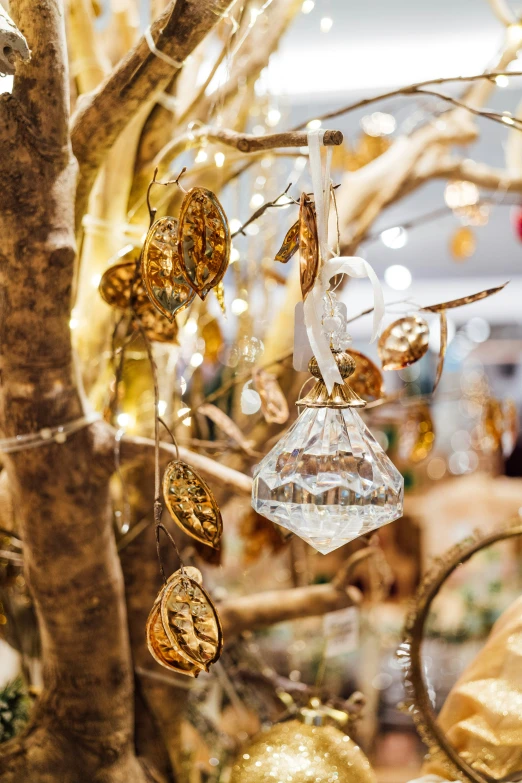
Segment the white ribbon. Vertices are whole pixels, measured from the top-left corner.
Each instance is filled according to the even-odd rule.
[[[377,276],[371,265],[365,259],[358,257],[340,257],[328,245],[328,223],[331,185],[330,172],[332,150],[328,147],[324,171],[321,159],[321,147],[325,131],[313,130],[308,132],[309,158],[316,212],[318,238],[321,257],[321,269],[312,289],[304,301],[304,317],[309,341],[328,391],[331,392],[335,383],[343,384],[343,380],[331,351],[329,341],[322,326],[323,299],[329,287],[331,278],[339,274],[346,274],[357,278],[368,277],[372,283],[374,300],[373,325],[372,342],[376,339],[385,310],[382,289]]]

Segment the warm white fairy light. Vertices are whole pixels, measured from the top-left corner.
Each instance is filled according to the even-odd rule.
[[[397,226],[381,231],[380,238],[384,245],[392,249],[399,249],[405,246],[408,240],[407,231],[401,226]]]
[[[320,28],[321,32],[326,33],[328,33],[331,29],[333,25],[333,19],[330,17],[323,17],[320,21]]]
[[[384,273],[384,278],[387,285],[392,289],[401,291],[409,288],[412,282],[412,275],[408,268],[402,265],[392,265],[386,269]]]
[[[229,225],[231,233],[235,233],[241,228],[242,224],[240,220],[236,218],[233,218],[229,220]]]
[[[277,108],[272,108],[267,112],[266,123],[271,127],[275,127],[279,122],[281,118],[281,113]]]
[[[158,407],[158,413],[161,417],[165,414],[167,407],[167,402],[164,400],[160,400],[159,399],[157,409]]]
[[[266,131],[265,127],[262,125],[256,125],[252,128],[252,132],[254,135],[261,136],[265,135]]]
[[[93,274],[91,277],[91,284],[94,288],[98,288],[99,285],[101,281],[102,275],[98,273],[99,274]]]
[[[261,206],[264,202],[264,198],[262,194],[260,193],[254,193],[251,198],[250,201],[250,206],[251,208],[255,208]]]
[[[303,0],[303,2],[301,8],[302,13],[307,14],[308,14],[314,9],[315,5],[315,4],[314,0]]]
[[[181,418],[187,414],[192,410],[188,407],[185,407],[178,410],[178,417]],[[191,425],[191,417],[185,417],[187,418],[183,418],[182,424],[188,427],[189,426]]]
[[[508,125],[515,125],[515,121],[514,119],[509,112],[503,112],[501,117],[502,121],[503,122]]]
[[[254,223],[252,223],[245,228],[245,233],[250,236],[255,236],[260,233],[259,232],[260,230],[258,225]]]
[[[378,137],[392,134],[396,129],[396,121],[394,116],[388,113],[377,111],[365,116],[361,120],[361,126],[367,135]]]
[[[447,206],[451,209],[459,209],[477,204],[480,198],[480,194],[479,190],[475,184],[471,182],[463,180],[456,180],[447,184],[444,193],[444,199]]]
[[[195,158],[195,162],[198,163],[202,163],[208,160],[208,155],[206,151],[202,148],[200,148]]]
[[[232,301],[231,306],[231,310],[234,315],[240,315],[248,310],[248,302],[243,299],[238,297]]]
[[[224,164],[225,160],[225,156],[224,153],[220,152],[216,152],[214,156],[215,163],[218,168],[221,168]]]
[[[240,254],[238,249],[234,247],[231,248],[230,257],[230,263],[234,263],[238,261],[240,257]]]
[[[495,81],[498,87],[503,88],[505,88],[509,86],[509,78],[506,74],[501,74],[495,77]]]
[[[188,334],[192,334],[192,335],[196,333],[198,328],[197,321],[193,318],[189,318],[185,324],[184,329],[185,333]]]
[[[204,359],[203,355],[199,352],[195,352],[192,356],[190,360],[190,364],[193,368],[197,368],[198,367],[202,364]]]
[[[132,419],[130,414],[128,413],[119,413],[116,420],[118,425],[123,428],[127,428],[131,422]]]
[[[186,391],[187,387],[187,383],[185,378],[182,375],[179,380],[180,385],[180,389],[182,396]]]
[[[73,330],[77,328],[79,324],[79,320],[77,318],[73,317],[71,317],[69,321],[69,326],[71,330]]]
[[[317,119],[313,119],[307,123],[307,128],[310,130],[316,130],[320,128],[322,123],[321,124],[321,120]]]

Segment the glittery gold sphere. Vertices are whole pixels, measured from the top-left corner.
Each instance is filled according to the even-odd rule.
[[[240,755],[233,766],[230,783],[375,783],[374,773],[367,758],[356,744],[340,730],[330,725],[312,726],[297,720],[293,720],[275,725],[268,731],[258,736]]]

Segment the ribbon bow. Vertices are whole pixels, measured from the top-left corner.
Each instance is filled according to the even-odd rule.
[[[317,221],[318,238],[321,257],[321,268],[313,287],[304,301],[304,318],[309,341],[328,391],[331,392],[335,383],[342,384],[343,381],[330,347],[329,341],[324,332],[322,322],[323,299],[329,287],[331,278],[339,274],[347,274],[356,278],[368,277],[372,283],[374,302],[372,342],[376,339],[385,310],[382,289],[377,276],[371,265],[362,257],[341,257],[328,245],[328,224],[331,182],[330,173],[332,149],[328,147],[324,169],[321,160],[321,147],[324,134],[323,130],[311,130],[308,134],[309,157]]]

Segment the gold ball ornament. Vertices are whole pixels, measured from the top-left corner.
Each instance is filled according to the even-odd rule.
[[[343,732],[331,725],[308,725],[296,719],[276,725],[260,735],[249,745],[236,761],[232,769],[230,783],[375,783],[375,777],[369,761],[357,745]]]

